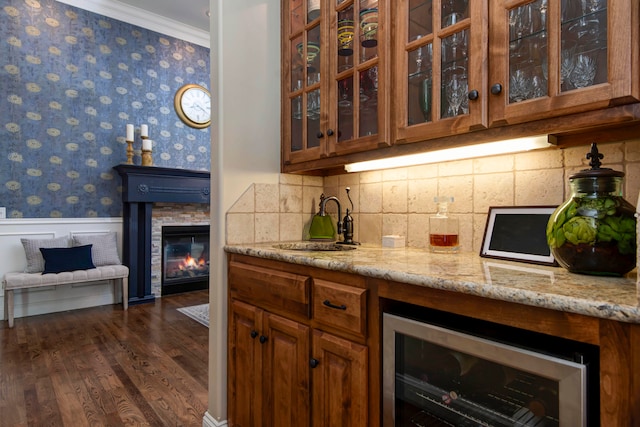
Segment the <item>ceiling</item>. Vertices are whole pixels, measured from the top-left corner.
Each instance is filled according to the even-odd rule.
[[[209,18],[206,13],[209,9],[209,0],[137,0],[116,0],[118,1],[153,13],[204,31],[209,31]]]

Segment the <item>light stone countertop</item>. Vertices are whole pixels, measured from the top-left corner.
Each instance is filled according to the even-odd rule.
[[[357,274],[364,276],[462,293],[477,296],[631,323],[640,323],[640,309],[636,287],[636,269],[623,278],[573,274],[562,268],[484,258],[475,253],[435,254],[423,249],[405,248],[387,248],[372,246],[360,246],[355,250],[330,252],[322,251],[303,251],[278,249],[271,244],[228,245],[224,248],[226,252]]]

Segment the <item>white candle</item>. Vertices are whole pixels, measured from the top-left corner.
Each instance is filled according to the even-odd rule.
[[[126,127],[126,141],[133,141],[134,139],[134,128],[133,124],[127,124]]]
[[[140,130],[141,128],[141,137],[148,137],[148,125],[144,124],[142,124]]]
[[[142,142],[142,150],[149,151],[153,150],[152,149],[152,140],[148,139],[144,139]]]

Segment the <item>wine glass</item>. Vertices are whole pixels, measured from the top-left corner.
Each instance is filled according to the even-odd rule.
[[[467,76],[462,72],[454,72],[450,75],[449,80],[446,84],[445,92],[449,106],[449,112],[450,116],[454,116],[458,115],[465,96],[467,95],[468,89]]]
[[[581,88],[589,86],[593,84],[597,69],[597,62],[595,57],[588,53],[579,53],[575,59],[575,65],[570,76],[570,81],[575,88]]]

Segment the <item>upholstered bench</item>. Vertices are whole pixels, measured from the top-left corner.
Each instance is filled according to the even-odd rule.
[[[124,310],[128,309],[128,282],[129,270],[127,266],[121,265],[109,265],[107,266],[101,266],[91,269],[66,272],[44,274],[38,273],[28,273],[16,272],[6,273],[4,277],[4,291],[7,310],[7,317],[10,329],[14,324],[14,304],[13,291],[17,289],[27,289],[51,286],[102,281],[110,281],[114,286],[114,291],[117,295],[117,289],[120,284],[122,291],[122,301]]]
[[[103,282],[107,281],[114,285],[114,295],[117,295],[117,286],[122,285],[123,306],[125,311],[128,307],[128,282],[129,270],[127,266],[122,265],[118,254],[115,231],[97,234],[75,235],[70,239],[66,236],[48,239],[34,239],[20,238],[21,242],[24,248],[27,264],[23,272],[7,272],[4,277],[4,287],[7,317],[10,329],[14,325],[14,290],[36,288],[80,283]]]

